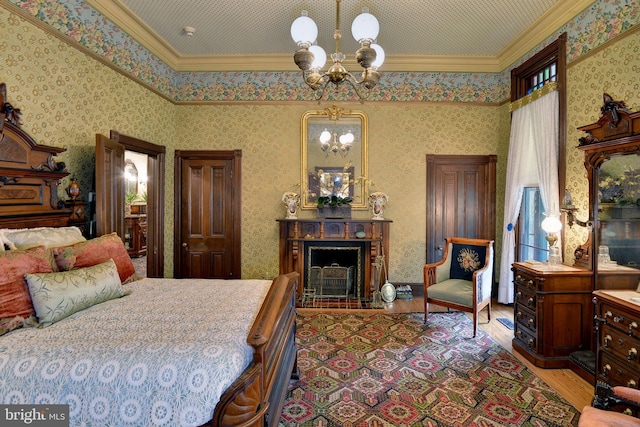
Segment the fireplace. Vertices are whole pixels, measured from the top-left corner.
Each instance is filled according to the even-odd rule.
[[[279,219],[280,234],[279,245],[279,268],[280,274],[296,271],[300,274],[297,293],[298,298],[301,302],[306,294],[360,298],[370,301],[375,285],[370,282],[374,276],[372,267],[378,256],[384,255],[388,271],[390,220],[354,219]]]
[[[349,298],[359,298],[363,297],[362,281],[363,253],[364,244],[355,242],[353,244],[347,243],[338,245],[338,242],[317,243],[306,244],[305,257],[305,267],[306,275],[303,279],[304,294],[320,297]]]

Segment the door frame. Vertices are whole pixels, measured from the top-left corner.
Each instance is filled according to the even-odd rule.
[[[436,210],[435,190],[436,174],[436,169],[438,165],[484,165],[486,168],[486,177],[485,188],[487,192],[484,205],[486,214],[484,220],[480,225],[481,235],[474,237],[487,239],[495,241],[496,227],[496,173],[497,155],[493,154],[489,155],[443,155],[427,154],[426,159],[427,168],[426,175],[427,184],[426,187],[427,192],[426,196],[427,210],[425,260],[429,259],[428,252],[430,247],[435,247],[434,238],[430,232],[435,226]]]
[[[183,219],[182,206],[182,190],[183,168],[183,160],[206,160],[233,161],[233,166],[232,185],[234,189],[234,196],[231,202],[234,219],[232,228],[234,253],[232,264],[233,277],[241,279],[241,201],[242,197],[241,188],[242,181],[241,176],[241,166],[242,150],[221,150],[217,151],[201,150],[176,150],[174,160],[174,218],[175,224],[182,224]],[[182,250],[182,235],[180,226],[174,226],[174,276],[177,278],[183,277],[183,269],[181,252]]]
[[[132,151],[148,155],[147,174],[150,185],[148,185],[147,218],[147,277],[164,277],[164,238],[165,180],[166,147],[155,144],[133,137],[121,134],[111,129],[109,138],[124,146],[126,151]]]

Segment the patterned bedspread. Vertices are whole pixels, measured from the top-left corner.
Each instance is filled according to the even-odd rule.
[[[132,291],[131,295],[99,304],[77,313],[46,328],[23,328],[0,337],[0,403],[70,404],[71,426],[185,426],[200,425],[212,419],[214,409],[222,393],[252,361],[252,349],[246,342],[248,333],[272,281],[248,280],[155,279],[148,278],[124,286]]]

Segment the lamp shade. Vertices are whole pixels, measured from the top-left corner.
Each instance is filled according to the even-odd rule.
[[[373,43],[370,47],[374,49],[376,52],[376,57],[375,61],[371,64],[372,67],[376,69],[380,67],[384,63],[385,57],[385,53],[383,49],[380,45]]]
[[[373,41],[377,38],[379,31],[379,23],[376,17],[370,13],[364,12],[357,16],[354,20],[351,28],[354,39],[360,43],[365,40]]]
[[[547,233],[555,233],[559,232],[562,228],[562,223],[559,218],[555,215],[549,215],[542,221],[541,226],[543,230]]]
[[[327,58],[325,50],[321,47],[317,45],[313,45],[309,47],[309,51],[314,55],[314,59],[311,66],[311,69],[320,69],[324,67]]]
[[[291,26],[291,35],[294,41],[299,45],[310,45],[317,40],[318,30],[316,23],[312,19],[307,16],[307,12],[303,11],[301,16],[294,20]]]

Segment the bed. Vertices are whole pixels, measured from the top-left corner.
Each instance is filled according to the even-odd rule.
[[[0,104],[2,108],[0,146],[0,264],[0,404],[69,404],[70,426],[145,425],[277,426],[290,379],[297,374],[295,336],[295,293],[299,276],[295,273],[277,276],[273,281],[255,280],[175,279],[137,278],[120,237],[114,234],[85,240],[81,228],[69,225],[75,214],[58,196],[58,185],[70,172],[54,157],[65,149],[37,144],[20,126],[20,112],[7,102],[5,86],[0,84]],[[14,294],[4,295],[10,281]]]

